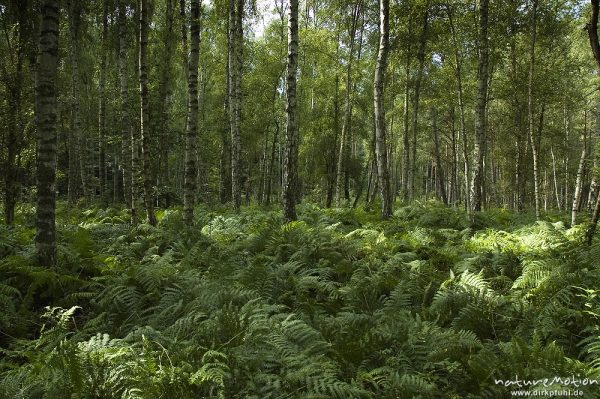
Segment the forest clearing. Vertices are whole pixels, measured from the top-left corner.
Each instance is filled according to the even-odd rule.
[[[600,216],[600,39],[598,34],[599,0],[7,0],[0,3],[0,207],[4,216],[0,231],[0,399],[220,398],[225,399],[425,398],[600,397],[600,238],[595,230]]]

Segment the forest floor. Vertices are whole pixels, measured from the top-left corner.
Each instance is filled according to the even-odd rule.
[[[129,226],[126,209],[69,209],[62,203],[58,218],[58,267],[51,271],[34,264],[33,210],[22,206],[15,228],[0,227],[0,398],[281,398],[505,398],[530,379],[539,382],[524,391],[546,390],[581,391],[583,398],[600,398],[600,337],[600,245],[584,246],[585,224],[569,228],[564,215],[545,215],[545,221],[535,222],[532,215],[499,210],[481,213],[472,224],[464,212],[434,203],[416,204],[397,209],[392,219],[381,222],[376,211],[320,208],[311,204],[299,206],[299,221],[284,225],[280,211],[249,206],[237,215],[231,211],[198,207],[194,229],[184,226],[180,209],[158,211],[159,226]]]

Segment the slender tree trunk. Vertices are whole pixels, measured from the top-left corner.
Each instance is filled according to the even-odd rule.
[[[105,195],[108,190],[107,170],[106,161],[106,85],[107,55],[108,57],[108,0],[103,0],[102,36],[102,41],[99,84],[99,90],[98,129],[99,133],[98,138],[98,146],[99,158],[98,162],[99,174],[99,188],[100,196],[103,200],[107,200]]]
[[[459,174],[459,155],[458,142],[456,133],[455,122],[455,110],[453,106],[451,109],[451,119],[452,123],[451,132],[451,140],[452,162],[452,180],[450,184],[451,190],[450,190],[452,199],[448,201],[455,207],[460,201]]]
[[[35,242],[38,261],[43,266],[54,266],[56,261],[55,204],[55,181],[57,134],[57,90],[56,83],[58,59],[59,21],[59,5],[57,0],[42,0],[41,5],[41,22],[35,84],[35,119],[37,131],[36,179],[37,183],[36,218],[36,231]]]
[[[277,149],[277,145],[279,138],[280,125],[277,117],[275,114],[275,129],[271,149],[271,153],[268,170],[266,183],[265,196],[265,204],[270,206],[272,188],[273,174]]]
[[[438,191],[444,204],[448,206],[448,199],[446,190],[445,185],[445,180],[442,166],[440,150],[439,138],[439,134],[437,124],[437,112],[435,107],[432,112],[432,116],[433,126],[432,128],[433,132],[435,159],[435,169],[436,173],[435,177],[437,185]]]
[[[455,73],[457,81],[457,91],[459,111],[460,132],[459,134],[462,139],[462,149],[464,165],[464,179],[465,201],[465,208],[469,214],[471,210],[470,191],[471,172],[470,174],[470,163],[468,147],[468,138],[466,133],[465,110],[462,77],[462,57],[460,51],[456,32],[453,20],[452,8],[448,7],[447,9],[451,30],[454,50],[455,66]]]
[[[239,210],[241,205],[242,179],[241,150],[241,77],[243,65],[243,24],[244,0],[230,0],[229,6],[230,24],[231,47],[229,57],[230,85],[230,118],[232,153],[232,160],[231,164],[232,174],[232,193],[234,209]]]
[[[77,175],[81,175],[82,192],[85,197],[88,194],[86,185],[87,181],[84,161],[85,141],[81,132],[80,105],[81,101],[80,97],[79,54],[78,48],[79,30],[81,15],[81,7],[78,1],[70,0],[68,4],[69,6],[69,28],[71,75],[71,129],[69,137],[69,160],[68,183],[68,197],[71,204],[75,203],[77,195]]]
[[[283,177],[283,208],[284,218],[289,222],[297,219],[295,206],[297,200],[298,188],[298,145],[299,139],[296,88],[298,57],[298,0],[290,0],[288,19],[288,51],[287,66],[286,89],[286,119],[287,117],[286,132],[285,159]]]
[[[535,138],[534,118],[533,89],[535,58],[535,49],[537,33],[537,8],[538,2],[537,0],[533,0],[532,7],[532,19],[531,28],[532,30],[531,37],[530,57],[528,83],[528,106],[529,136],[532,152],[534,184],[534,204],[536,219],[540,220],[540,188],[538,147]]]
[[[475,118],[475,129],[474,162],[470,193],[472,210],[476,212],[481,211],[482,205],[482,189],[484,174],[483,163],[485,155],[486,127],[486,116],[488,81],[489,43],[488,45],[488,6],[489,0],[481,0],[479,6],[478,61],[478,91]]]
[[[72,92],[72,133],[74,156],[72,163],[74,175],[78,173],[81,180],[81,191],[85,199],[89,203],[93,198],[94,192],[94,188],[91,183],[91,179],[93,172],[93,165],[90,158],[90,146],[88,142],[88,135],[81,129],[81,98],[80,94],[82,90],[79,60],[81,55],[79,49],[82,5],[80,1],[70,0],[70,18],[71,66]]]
[[[586,241],[589,247],[592,244],[594,235],[596,230],[598,221],[600,217],[600,195],[598,195],[596,201],[596,205],[595,203],[594,209],[591,220],[590,225],[586,234]]]
[[[129,129],[131,172],[132,179],[131,182],[132,191],[131,202],[131,224],[136,225],[139,221],[140,198],[143,196],[142,172],[140,162],[140,133],[138,129],[141,125],[141,121],[134,116]],[[134,54],[138,56],[140,45],[140,23],[139,25],[141,7],[140,6],[140,0],[137,0],[136,7],[133,16],[133,20],[135,24],[135,47]],[[137,72],[139,68],[139,57],[135,57],[134,70]],[[132,96],[131,100],[139,100],[140,97]]]
[[[229,12],[226,25],[227,37],[227,58],[225,64],[225,85],[223,130],[221,134],[221,142],[219,186],[219,196],[221,204],[224,204],[231,200],[232,191],[231,148],[231,118],[230,114],[231,88],[231,70],[230,59],[232,52],[232,36],[230,33],[232,23],[231,19],[232,15]]]
[[[159,86],[159,102],[162,108],[155,119],[155,140],[153,140],[153,149],[158,152],[157,169],[154,173],[157,173],[156,182],[159,187],[163,187],[169,185],[169,152],[170,154],[169,137],[170,124],[169,115],[169,96],[172,91],[172,62],[173,50],[176,38],[174,34],[174,0],[166,0],[165,25],[163,40],[164,59],[161,63],[160,70],[161,75]]]
[[[392,214],[392,207],[390,191],[390,184],[387,155],[386,130],[384,99],[384,85],[389,47],[389,0],[379,0],[380,14],[380,30],[379,47],[374,80],[374,107],[375,129],[375,149],[377,161],[377,167],[380,192],[382,203],[382,218],[387,220]]]
[[[410,45],[409,45],[406,56],[405,65],[405,85],[403,111],[403,148],[402,171],[402,197],[403,201],[408,202],[410,193],[409,186],[410,167],[411,163],[410,157],[411,151],[410,147],[409,114],[410,90],[410,66],[411,62]],[[412,23],[412,19],[409,23],[409,32],[411,31]]]
[[[569,151],[565,151],[564,164],[563,163],[564,171],[564,186],[563,205],[563,209],[567,210],[569,206],[569,168],[570,164]],[[563,105],[564,133],[565,133],[564,145],[567,150],[569,147],[569,137],[570,123],[567,114],[566,106]]]
[[[340,149],[338,155],[336,186],[336,206],[340,207],[342,203],[342,195],[345,191],[347,185],[346,182],[348,175],[348,165],[350,158],[350,140],[353,104],[353,89],[352,72],[354,57],[355,38],[362,2],[360,0],[354,4],[352,12],[350,26],[348,31],[349,37],[349,52],[346,70],[345,110],[340,143]]]
[[[595,157],[594,158],[592,168],[592,179],[590,183],[587,202],[587,207],[588,211],[593,211],[593,206],[595,203],[595,199],[597,195],[598,186],[597,173],[596,175],[597,165],[597,161]],[[590,145],[593,149],[594,144]]]
[[[557,172],[555,155],[553,149],[553,147],[551,147],[552,166],[553,172],[553,181],[556,200],[558,210],[561,211],[562,207],[561,206],[561,202],[560,198],[558,181],[557,176]]]
[[[195,203],[196,185],[196,145],[198,134],[198,75],[199,53],[200,30],[199,23],[199,0],[191,0],[190,49],[188,67],[188,110],[186,128],[185,169],[184,202],[184,221],[190,227],[193,223],[193,211]]]
[[[154,212],[154,201],[153,186],[154,182],[153,175],[153,170],[150,159],[155,157],[151,152],[151,136],[149,120],[148,68],[147,61],[148,33],[148,26],[149,22],[148,9],[148,0],[141,0],[141,4],[139,24],[140,37],[139,56],[140,113],[141,152],[144,205],[146,209],[147,220],[150,225],[155,226],[157,222]]]
[[[112,180],[112,201],[115,205],[119,200],[119,170],[118,166],[120,161],[118,157],[118,149],[115,145],[114,150],[113,157]]]
[[[327,209],[331,207],[335,196],[338,172],[337,170],[338,166],[336,160],[339,158],[335,148],[337,146],[339,126],[339,77],[336,73],[333,112],[333,148],[330,153],[332,157],[327,157],[327,167],[328,175],[327,184],[326,205]],[[339,44],[339,37],[338,42]]]
[[[420,101],[420,92],[424,68],[426,48],[429,26],[429,1],[425,5],[426,8],[424,12],[422,29],[420,39],[419,49],[417,55],[417,59],[419,64],[415,82],[412,119],[412,131],[413,135],[412,140],[412,155],[410,171],[409,199],[415,199],[416,195],[416,185],[417,165],[416,161],[418,132],[418,121]]]
[[[131,207],[133,203],[133,178],[131,166],[132,164],[131,157],[132,153],[131,144],[130,133],[129,102],[127,72],[127,57],[128,39],[126,21],[126,9],[125,0],[119,0],[118,22],[119,32],[119,52],[118,56],[119,70],[120,102],[120,122],[122,145],[122,154],[121,158],[123,175],[123,193],[125,198],[125,202],[129,207],[132,216],[135,210]]]
[[[591,47],[597,66],[597,71],[600,71],[600,42],[598,36],[598,24],[599,6],[600,0],[591,0],[592,10],[592,14],[589,22],[586,27],[588,32]],[[587,241],[588,245],[592,245],[593,238],[600,215],[600,195],[598,195],[587,234]]]
[[[585,161],[587,157],[587,146],[586,142],[587,138],[587,111],[584,111],[584,130],[581,155],[579,163],[576,177],[575,188],[572,205],[571,212],[571,225],[575,225],[577,215],[581,201],[583,186],[583,181],[585,165]]]

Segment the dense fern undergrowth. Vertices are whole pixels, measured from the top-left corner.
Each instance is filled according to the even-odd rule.
[[[180,210],[161,210],[159,226],[129,226],[125,209],[60,210],[58,226],[58,267],[51,271],[34,265],[33,234],[31,210],[21,209],[18,227],[0,229],[0,300],[3,311],[0,315],[0,398],[282,398],[509,398],[511,389],[497,384],[495,380],[551,378],[555,376],[600,379],[600,244],[585,248],[583,226],[568,228],[559,215],[542,222],[503,211],[483,213],[472,224],[462,211],[427,202],[398,209],[392,219],[381,223],[376,212],[300,206],[299,221],[284,225],[279,211],[247,207],[240,214],[198,207],[195,228],[185,228]],[[578,387],[589,398],[600,397],[598,384]]]

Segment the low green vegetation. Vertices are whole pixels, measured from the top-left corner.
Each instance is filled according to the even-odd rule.
[[[126,209],[58,210],[58,267],[51,269],[35,266],[32,227],[33,211],[22,206],[16,227],[0,227],[0,301],[4,311],[0,315],[0,398],[257,398],[510,398],[510,389],[496,384],[494,380],[552,378],[556,375],[600,380],[600,269],[600,245],[584,246],[585,225],[568,228],[559,214],[551,221],[533,222],[534,216],[497,211],[482,213],[472,224],[463,212],[434,203],[417,204],[397,209],[392,219],[381,222],[377,211],[320,208],[306,204],[299,207],[299,221],[283,224],[281,211],[249,207],[236,214],[228,210],[196,208],[194,228],[186,227],[180,210],[159,211],[157,228],[144,224],[130,228]],[[597,396],[598,385],[579,387],[589,399]]]

